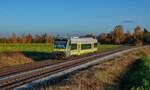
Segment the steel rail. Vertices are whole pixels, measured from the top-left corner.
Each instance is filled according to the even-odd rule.
[[[120,48],[122,49],[117,49],[112,51],[101,53],[97,53],[97,54],[82,58],[75,60],[62,63],[57,64],[45,69],[29,73],[27,73],[13,77],[5,79],[6,80],[0,80],[0,88],[2,88],[2,90],[5,89],[11,89],[17,87],[26,83],[28,83],[35,80],[45,77],[47,77],[47,76],[57,72],[59,72],[72,67],[83,64],[87,62],[88,62],[93,59],[102,57],[108,55],[121,51],[128,49],[126,48]]]

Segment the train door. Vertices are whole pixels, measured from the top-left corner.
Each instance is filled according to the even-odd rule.
[[[69,40],[67,41],[66,52],[66,57],[69,57],[71,54],[71,41]]]
[[[81,53],[81,43],[80,40],[77,44],[77,52],[79,56]]]
[[[91,51],[94,52],[94,43],[91,43]]]

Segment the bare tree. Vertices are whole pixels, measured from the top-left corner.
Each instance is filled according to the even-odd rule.
[[[106,33],[101,33],[97,38],[99,43],[100,42],[102,44],[110,44],[111,43],[111,39],[110,34]]]
[[[127,44],[133,44],[134,43],[133,40],[133,36],[131,32],[129,31],[127,31],[124,36],[125,36],[125,38],[124,43]]]
[[[37,33],[34,37],[34,43],[42,43],[42,37],[38,34]]]
[[[143,38],[143,43],[146,44],[150,44],[150,32],[145,28],[144,27]]]
[[[95,38],[96,37],[92,34],[94,33],[89,33],[84,36],[85,37],[91,37]]]

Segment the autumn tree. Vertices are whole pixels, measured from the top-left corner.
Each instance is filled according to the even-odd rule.
[[[105,44],[106,43],[107,35],[106,33],[102,33],[97,37],[98,41],[99,42],[103,44]]]
[[[132,33],[129,31],[128,31],[124,34],[125,38],[124,43],[127,44],[133,44],[134,43]]]
[[[3,39],[0,35],[0,43],[3,43]]]
[[[9,40],[11,43],[17,43],[17,38],[16,33],[12,33],[12,35]]]
[[[38,34],[37,33],[34,37],[34,43],[42,43],[42,37]]]
[[[143,41],[143,34],[142,30],[140,26],[137,26],[134,31],[133,35],[134,39],[136,45],[142,45],[143,43],[142,39]]]
[[[134,39],[137,39],[142,40],[143,33],[141,27],[139,26],[137,26],[134,31]]]
[[[30,34],[29,33],[26,37],[27,42],[26,40],[27,43],[32,43],[33,39],[32,35]]]
[[[143,43],[146,44],[150,44],[150,32],[145,28],[144,27],[143,36]]]
[[[124,38],[124,33],[122,25],[119,25],[115,26],[115,27],[112,33],[112,42],[115,44],[122,44],[124,42],[125,36]]]
[[[99,43],[100,42],[102,44],[111,44],[111,34],[109,33],[101,33],[97,38]]]
[[[8,43],[8,38],[4,37],[0,37],[0,43]]]
[[[27,41],[26,35],[24,34],[22,34],[21,38],[21,42],[24,43],[28,42]]]
[[[20,43],[22,43],[22,39],[19,35],[17,38],[17,42]]]
[[[53,43],[54,40],[52,36],[50,34],[49,36],[49,43]]]
[[[52,39],[53,40],[51,36],[48,34],[46,33],[42,35],[42,42],[45,43],[52,43]]]
[[[85,37],[90,37],[94,38],[96,37],[92,34],[94,33],[89,33],[84,36]]]

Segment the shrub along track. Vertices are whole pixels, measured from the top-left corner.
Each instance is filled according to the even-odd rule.
[[[72,67],[74,67],[88,62],[92,59],[94,59],[102,57],[113,54],[114,53],[128,49],[126,48],[119,48],[121,49],[117,49],[110,51],[101,53],[89,54],[79,58],[73,59],[72,60],[61,63],[59,62],[53,63],[54,65],[49,66],[45,68],[41,67],[40,69],[34,71],[34,70],[30,72],[22,73],[24,74],[12,75],[11,77],[5,78],[1,80],[0,81],[0,87],[2,90],[5,89],[11,89],[19,86],[30,82],[38,79],[43,78],[58,72],[68,69]],[[28,67],[24,69],[27,69],[23,71],[29,70],[28,68],[30,67]],[[34,69],[33,67],[32,69]],[[33,66],[34,68],[34,65]],[[38,65],[37,66],[38,68]]]
[[[130,68],[125,74],[121,83],[120,84],[120,89],[125,90],[131,90],[129,89],[134,90],[134,89],[137,90],[150,90],[150,56],[144,56],[146,57],[136,60],[130,67]]]

